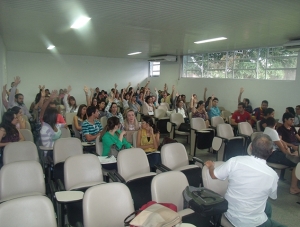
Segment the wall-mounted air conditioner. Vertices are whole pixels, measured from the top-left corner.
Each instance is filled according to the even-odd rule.
[[[292,40],[294,41],[290,41],[282,46],[284,47],[284,48],[288,50],[295,51],[300,51],[300,40]]]
[[[148,61],[153,62],[162,62],[166,61],[171,62],[175,62],[177,61],[177,57],[173,55],[163,55],[159,56],[156,56],[152,57],[149,59],[148,60]]]

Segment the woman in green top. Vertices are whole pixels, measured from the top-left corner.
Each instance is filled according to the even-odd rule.
[[[123,146],[127,149],[127,148],[131,148],[132,146],[124,137],[124,136],[126,133],[126,131],[121,131],[119,130],[120,122],[119,118],[114,116],[107,119],[107,131],[102,138],[103,149],[102,156],[108,156],[109,153],[112,145],[115,145],[117,150],[121,150]]]

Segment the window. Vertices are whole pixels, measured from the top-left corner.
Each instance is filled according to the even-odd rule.
[[[280,47],[274,47],[270,48],[266,48],[221,52],[192,55],[183,56],[183,72],[182,77],[191,78],[223,78],[246,79],[284,80],[295,80],[296,76],[296,72],[298,52],[290,51]]]
[[[160,76],[160,62],[149,62],[149,76],[152,77],[156,77]]]

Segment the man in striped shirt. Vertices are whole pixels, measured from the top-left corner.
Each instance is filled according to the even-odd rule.
[[[82,124],[82,133],[83,137],[82,137],[84,142],[95,142],[96,139],[100,134],[102,130],[103,129],[101,124],[97,119],[99,115],[99,113],[98,109],[94,106],[89,106],[86,111],[87,117],[88,117]]]

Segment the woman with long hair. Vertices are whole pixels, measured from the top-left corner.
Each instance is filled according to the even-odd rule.
[[[121,124],[123,125],[124,123],[123,117],[121,113],[119,111],[118,113],[118,108],[117,103],[113,102],[113,98],[111,97],[109,98],[108,99],[109,103],[108,104],[105,109],[105,110],[107,114],[107,118],[113,117],[114,116],[118,118],[119,118]]]
[[[16,128],[19,129],[25,129],[25,121],[23,117],[23,113],[21,108],[17,106],[15,106],[8,110],[9,111],[10,111],[14,113],[18,119],[18,123],[16,124]]]
[[[192,101],[190,102],[190,106],[192,113],[192,118],[201,118],[205,121],[206,125],[206,127],[208,127],[210,126],[209,121],[208,115],[205,109],[205,102],[201,100],[197,103],[196,108],[195,105],[194,100],[193,102],[194,97],[192,97]]]
[[[127,109],[124,114],[125,119],[124,122],[124,129],[127,131],[136,131],[140,129],[139,124],[135,116],[134,110],[130,109]]]
[[[105,101],[103,99],[99,101],[98,102],[99,117],[99,119],[100,119],[105,116],[107,115],[106,110],[105,112],[106,105]]]
[[[141,128],[138,132],[137,139],[137,147],[143,149],[146,153],[148,158],[149,164],[153,171],[155,165],[160,163],[161,161],[160,154],[161,153],[157,152],[159,144],[160,134],[151,117],[149,116],[145,116],[145,114],[142,118]]]
[[[78,132],[79,131],[81,133],[82,128],[81,126],[83,121],[86,120],[87,116],[86,118],[86,112],[87,106],[84,104],[83,104],[79,106],[77,114],[73,117],[73,122],[74,126]]]

